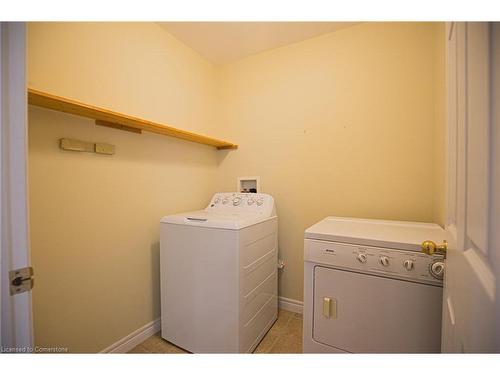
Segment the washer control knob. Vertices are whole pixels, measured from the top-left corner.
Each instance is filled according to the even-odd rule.
[[[263,198],[258,198],[257,201],[257,205],[260,206],[263,204]]]
[[[357,260],[361,263],[366,263],[367,261],[367,255],[365,253],[361,253],[357,255]]]
[[[404,268],[408,271],[411,271],[414,267],[414,261],[410,259],[408,259],[403,262],[403,264]]]
[[[439,280],[442,280],[444,276],[445,265],[443,261],[434,261],[430,266],[430,272],[433,277]]]
[[[223,198],[222,202],[224,205],[228,203],[229,199],[230,198],[226,197],[224,198]]]
[[[250,199],[247,199],[247,204],[250,205],[254,204],[255,202],[256,201],[252,198],[248,198]]]
[[[218,204],[220,202],[220,198],[216,197],[218,198],[215,198],[213,203],[216,204]]]
[[[234,197],[232,203],[233,201],[233,206],[237,206],[241,203],[242,199],[241,197]]]
[[[389,258],[386,256],[381,256],[380,259],[380,263],[385,267],[389,266]]]

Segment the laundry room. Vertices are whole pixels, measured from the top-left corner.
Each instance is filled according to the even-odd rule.
[[[25,172],[25,206],[18,200],[26,222],[24,240],[30,263],[12,273],[10,297],[20,293],[29,309],[28,324],[6,330],[2,319],[2,341],[18,337],[33,352],[78,353],[180,354],[195,353],[407,353],[498,352],[498,337],[486,328],[495,321],[498,248],[493,228],[500,220],[489,208],[500,201],[492,185],[498,180],[498,159],[488,134],[499,124],[490,107],[498,86],[498,60],[499,23],[433,22],[329,22],[167,22],[44,22],[2,23],[2,36],[25,41],[25,49],[9,50],[11,73],[16,62],[24,62],[27,69],[16,76],[25,83],[24,107],[12,106],[26,115],[26,138],[11,153],[25,153]],[[471,329],[472,315],[481,313],[484,321]],[[482,306],[472,313],[464,305]],[[465,282],[475,293],[464,292]]]
[[[260,176],[260,191],[271,195],[276,203],[279,227],[279,258],[285,262],[279,277],[279,298],[299,313],[303,296],[303,230],[328,215],[443,223],[444,190],[444,23],[365,23],[330,26],[332,32],[232,61],[230,52],[220,51],[220,60],[210,61],[181,41],[185,32],[207,35],[213,27],[215,36],[207,40],[219,44],[220,35],[256,33],[267,25],[253,24],[57,23],[31,23],[27,25],[28,55],[28,87],[39,91],[234,142],[239,148],[224,150],[147,132],[140,134],[96,125],[92,120],[34,106],[29,107],[30,224],[33,265],[38,276],[33,294],[35,340],[42,346],[53,346],[63,342],[73,350],[97,352],[160,316],[159,219],[166,215],[205,207],[215,192],[235,192],[238,176]],[[115,155],[67,151],[57,147],[60,138],[115,144]],[[285,34],[286,25],[268,25]],[[316,24],[295,25],[289,27],[321,28]]]

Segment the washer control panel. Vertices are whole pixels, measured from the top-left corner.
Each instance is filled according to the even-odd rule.
[[[265,214],[274,215],[274,201],[273,197],[267,194],[259,193],[216,193],[212,198],[211,202],[206,209],[210,211],[215,211],[223,213],[246,213]]]
[[[309,261],[323,264],[337,268],[357,271],[365,273],[382,275],[388,277],[423,282],[435,285],[442,285],[442,282],[445,270],[445,264],[443,255],[437,254],[430,256],[424,253],[402,250],[364,246],[352,244],[306,239],[304,253],[305,261]]]

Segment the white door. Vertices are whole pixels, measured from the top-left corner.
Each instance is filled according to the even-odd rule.
[[[0,139],[1,219],[1,255],[0,259],[1,317],[0,345],[4,351],[8,350],[29,351],[33,346],[33,336],[31,308],[31,291],[11,295],[10,290],[9,271],[24,268],[30,265],[28,221],[27,186],[27,114],[26,91],[26,32],[24,23],[0,23],[0,110],[1,126]]]
[[[448,148],[448,196],[446,228],[451,238],[446,265],[447,269],[444,286],[442,352],[498,352],[498,306],[497,289],[500,251],[498,239],[499,221],[498,201],[500,197],[498,182],[500,167],[498,132],[500,131],[499,119],[492,110],[497,109],[491,104],[499,101],[499,71],[498,67],[500,30],[498,25],[486,23],[448,23],[446,33],[447,40]]]

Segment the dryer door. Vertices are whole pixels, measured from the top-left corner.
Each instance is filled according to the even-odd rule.
[[[353,353],[431,353],[440,352],[442,287],[433,286],[323,267],[316,266],[314,272],[314,307],[313,338],[318,342]]]

